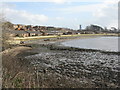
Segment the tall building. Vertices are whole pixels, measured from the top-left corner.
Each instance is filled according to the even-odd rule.
[[[80,24],[79,26],[79,30],[82,30],[82,26]]]

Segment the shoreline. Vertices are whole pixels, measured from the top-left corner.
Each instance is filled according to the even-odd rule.
[[[42,88],[46,87],[49,88],[60,88],[65,87],[63,88],[69,87],[74,88],[72,87],[78,88],[83,87],[81,88],[86,88],[86,86],[89,88],[93,88],[100,87],[98,88],[105,87],[119,87],[116,75],[117,75],[119,67],[117,65],[116,67],[117,60],[116,62],[118,54],[114,53],[107,53],[99,51],[89,50],[67,47],[61,46],[56,46],[60,43],[67,40],[63,40],[53,39],[53,41],[44,41],[44,39],[42,43],[38,43],[39,40],[27,43],[27,44],[22,46],[27,47],[33,48],[30,51],[20,52],[22,54],[19,54],[20,58],[24,60],[23,61],[22,63],[27,62],[28,66],[30,65],[31,68],[35,68],[32,72],[34,76],[32,76],[32,78],[37,80],[41,77],[40,81],[39,82],[42,80],[42,83],[35,82],[38,85]],[[34,78],[37,76],[39,78]],[[24,86],[22,87],[26,87],[28,86]],[[29,53],[32,52],[32,54]],[[27,75],[26,78],[28,78]],[[70,40],[72,39],[67,39]]]
[[[15,36],[14,41],[8,41],[12,44],[20,44],[21,41],[26,42],[27,41],[40,40],[45,40],[57,38],[58,39],[68,39],[66,38],[70,39],[75,38],[90,37],[94,37],[105,36],[115,36],[119,37],[119,35],[117,34],[81,34],[79,35],[65,35],[57,36],[59,35],[47,36],[41,36],[27,37],[16,37]]]
[[[38,70],[43,73],[44,69],[49,72],[56,73],[62,75],[63,78],[63,76],[70,77],[71,79],[75,79],[75,81],[84,77],[89,81],[91,81],[93,82],[88,82],[90,83],[90,86],[94,87],[118,87],[118,83],[117,79],[119,70],[119,66],[117,66],[118,62],[117,63],[119,53],[112,52],[108,52],[97,50],[73,48],[71,47],[58,46],[58,45],[60,42],[59,41],[51,43],[50,43],[34,44],[32,45],[31,43],[31,47],[35,47],[38,52],[38,54],[26,57],[26,59],[32,60],[32,64],[34,65],[38,65],[38,68],[43,68]],[[98,77],[100,82],[94,81],[95,80],[96,80],[98,79]],[[114,76],[109,76],[112,74]],[[112,81],[114,78],[115,82],[113,81]],[[74,87],[75,84],[72,83]],[[99,86],[100,84],[103,86]],[[102,82],[104,81],[105,83]],[[35,58],[35,62],[34,60]],[[94,79],[93,81],[92,80],[93,79]],[[114,84],[113,86],[113,82]],[[79,85],[78,87],[80,87]],[[98,83],[98,86],[97,85]]]
[[[72,37],[63,37],[49,38],[43,39],[29,40],[24,42],[29,43],[30,40],[30,43],[36,43],[36,40],[38,45],[38,42],[42,41],[42,42],[46,44],[47,43],[56,42],[54,43],[58,42],[62,42],[70,40],[79,39],[84,39],[89,38],[100,37],[104,36],[108,37],[106,35],[102,35],[98,36],[86,36]],[[41,44],[41,43],[40,42],[40,44]]]
[[[16,37],[13,39],[18,40],[24,40],[22,41],[27,40],[31,40],[34,39],[32,40],[37,39],[42,39],[55,38],[71,38],[78,37],[82,37],[93,36],[91,37],[96,36],[118,36],[119,38],[119,35],[117,34],[80,34],[76,35],[62,35],[58,36],[60,35],[55,35],[45,36],[41,36],[27,37]]]
[[[28,45],[29,46],[31,44],[38,44],[38,45],[51,47],[51,49],[56,50],[54,49],[58,50],[56,49],[60,50],[69,49],[67,50],[81,51],[91,51],[96,52],[107,53],[118,54],[119,56],[120,52],[114,51],[110,51],[95,49],[91,49],[83,48],[75,47],[65,46],[60,43],[73,40],[82,39],[87,39],[91,38],[104,37],[102,36],[82,36],[80,37],[65,38],[63,39],[64,38],[59,39],[61,38],[55,38],[51,39],[47,40],[49,39],[45,40],[47,39],[37,40],[33,40],[33,43],[31,40],[29,44],[29,42],[25,42],[26,46]],[[110,37],[108,36],[103,36],[106,37]]]
[[[118,75],[117,72],[118,74],[117,68],[119,68],[115,65],[117,65],[118,54],[114,53],[107,52],[103,52],[91,50],[79,49],[78,51],[78,48],[71,48],[65,47],[65,48],[57,46],[57,47],[52,44],[42,44],[44,45],[37,44],[39,45],[34,46],[36,45],[31,46],[37,48],[38,52],[40,49],[40,52],[38,54],[26,57],[26,59],[31,60],[33,65],[39,65],[36,67],[41,68],[43,68],[43,70],[37,69],[41,71],[43,74],[44,69],[48,71],[49,72],[57,73],[63,76],[70,77],[71,79],[76,78],[75,81],[84,77],[90,81],[92,82],[88,82],[91,84],[90,86],[95,87],[102,87],[101,86],[99,86],[101,84],[102,86],[103,87],[114,87],[118,86],[117,79],[118,78],[114,75]],[[112,79],[114,78],[116,80],[115,84],[112,86],[111,85],[111,81],[113,85],[113,83]],[[99,77],[100,82],[98,83],[97,81],[93,82]],[[109,76],[112,74],[114,76]],[[102,80],[105,82],[104,84],[102,81]],[[95,86],[92,86],[93,83]],[[92,81],[93,78],[95,79],[93,80],[93,81]],[[74,85],[76,84],[71,83]],[[105,78],[102,78],[103,76]],[[42,50],[43,48],[43,51],[41,51]],[[98,86],[97,86],[96,85],[98,84]],[[35,58],[35,62],[34,60]],[[97,74],[97,78],[96,77]],[[102,74],[102,77],[101,76]],[[110,79],[107,79],[108,78]]]

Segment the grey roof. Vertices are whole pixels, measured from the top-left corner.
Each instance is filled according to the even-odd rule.
[[[24,31],[12,30],[9,30],[5,31],[5,33],[18,34],[23,34],[32,33],[39,34],[43,34],[41,32],[37,31]]]
[[[57,33],[64,33],[62,31],[58,30],[45,30],[42,32],[48,33],[52,33],[50,34]]]
[[[12,30],[9,30],[5,31],[6,33],[17,34],[26,34],[28,32],[24,31]]]
[[[43,34],[39,31],[25,31],[28,33],[32,33],[39,34]]]

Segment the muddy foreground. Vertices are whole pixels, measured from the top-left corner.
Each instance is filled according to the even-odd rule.
[[[74,80],[75,81],[70,83],[75,87],[113,87],[115,87],[114,88],[119,86],[119,81],[118,77],[119,69],[118,57],[119,53],[113,53],[88,50],[84,50],[72,48],[65,47],[63,46],[59,46],[55,44],[37,44],[39,45],[34,44],[36,45],[31,45],[31,47],[35,47],[34,51],[37,51],[38,54],[27,56],[24,58],[29,61],[30,61],[30,64],[36,67],[38,72],[43,73],[50,73],[48,72],[54,73],[59,75],[60,76],[56,78],[60,78],[64,77],[69,78]],[[65,88],[64,84],[61,83],[61,86],[62,84]]]
[[[17,65],[12,67],[20,67],[13,70],[12,74],[13,74],[9,79],[5,79],[4,82],[3,86],[6,87],[10,87],[17,88],[15,87],[24,88],[116,88],[120,86],[119,79],[119,71],[120,69],[118,61],[118,57],[119,53],[112,53],[114,52],[109,53],[105,52],[90,50],[86,50],[68,47],[60,46],[54,43],[50,44],[51,43],[40,43],[32,44],[33,43],[25,45],[26,46],[32,48],[32,49],[21,52],[14,56],[14,58],[10,59],[12,64],[12,60],[17,60],[16,64]],[[10,73],[6,73],[5,77],[9,75],[10,77]],[[13,72],[16,71],[17,69],[17,73],[14,74]],[[9,71],[12,69],[8,69]]]

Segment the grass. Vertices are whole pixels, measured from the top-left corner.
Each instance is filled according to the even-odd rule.
[[[40,39],[44,39],[57,38],[63,38],[61,37],[65,38],[76,37],[82,37],[95,36],[120,36],[117,34],[78,34],[80,35],[76,34],[78,35],[62,35],[58,36],[58,35],[44,36],[39,36],[25,37],[14,37],[14,40],[9,40],[8,42],[12,44],[20,44],[21,41],[33,40]]]
[[[44,36],[40,36],[26,37],[15,37],[14,40],[28,40],[39,39],[43,39],[52,38],[65,37],[73,37],[86,36],[99,36],[108,35],[112,35],[117,36],[117,34],[80,34],[78,35],[62,35],[58,36],[58,35]]]

